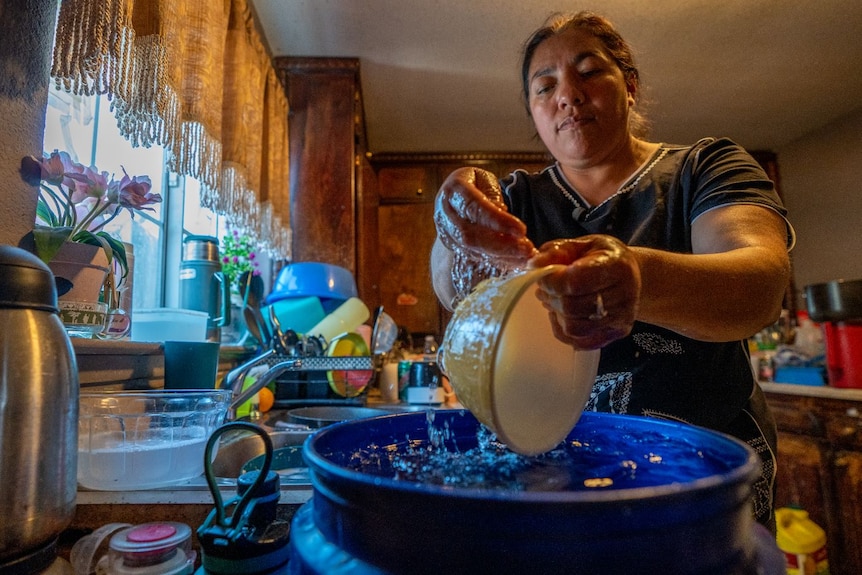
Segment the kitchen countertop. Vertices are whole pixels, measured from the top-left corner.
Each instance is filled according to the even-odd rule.
[[[211,504],[213,499],[205,478],[201,476],[184,483],[168,487],[138,491],[96,491],[79,488],[76,501],[78,505],[151,504]],[[848,389],[825,386],[811,386],[760,381],[761,388],[767,393],[795,395],[819,398],[843,399],[851,401],[862,401],[862,389]],[[302,504],[312,496],[312,488],[306,479],[295,480],[290,478],[282,478],[280,504]],[[371,397],[366,406],[391,410],[395,412],[423,408],[416,406],[407,406],[403,404],[385,404]],[[222,498],[227,501],[235,495],[235,480],[219,478],[218,482]],[[448,405],[444,408],[461,408],[461,405]]]
[[[202,476],[180,484],[162,488],[136,491],[96,491],[79,488],[76,499],[76,505],[159,504],[213,504],[214,500],[204,477]],[[293,485],[289,484],[281,484],[280,504],[301,504],[308,500],[312,494],[311,484]],[[224,502],[236,496],[236,480],[229,480],[219,479],[219,491]]]
[[[779,383],[761,381],[760,385],[764,392],[769,393],[794,395],[818,398],[824,398],[854,401],[862,401],[862,389],[840,388],[828,386],[816,386],[795,384]]]

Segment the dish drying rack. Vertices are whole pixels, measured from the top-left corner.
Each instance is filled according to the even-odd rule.
[[[279,408],[316,405],[364,405],[367,400],[367,391],[379,373],[385,360],[385,354],[378,354],[371,356],[340,356],[306,355],[294,349],[292,353],[287,353],[275,345],[231,371],[225,378],[226,387],[235,390],[233,404],[240,404],[259,391],[261,387],[273,382],[278,386],[287,386],[298,389],[303,386],[307,388],[314,386],[324,390],[325,396],[313,395],[309,397],[281,398],[276,394],[274,407]],[[328,391],[329,385],[326,379],[318,380],[298,379],[305,374],[316,372],[326,373],[330,371],[373,371],[371,379],[362,392],[353,397],[332,397]],[[263,368],[267,370],[253,386],[240,392],[235,388],[255,368]],[[294,380],[289,380],[292,373]]]
[[[375,381],[385,361],[385,351],[378,348],[378,337],[381,349],[388,351],[392,343],[380,331],[387,332],[379,326],[384,315],[382,305],[375,310],[370,349],[374,355],[360,356],[334,356],[327,353],[328,344],[322,336],[302,336],[290,329],[284,330],[275,317],[273,318],[274,333],[267,337],[267,345],[260,354],[230,372],[225,378],[225,387],[234,390],[233,405],[239,404],[268,384],[276,381],[277,387],[281,384],[299,389],[303,384],[307,388],[316,383],[327,397],[307,397],[285,402],[276,394],[275,407],[288,407],[287,403],[310,405],[333,404],[364,404],[367,398],[367,390]],[[329,372],[334,371],[373,371],[371,378],[361,393],[350,397],[330,397],[330,386],[326,380],[316,381],[303,374],[314,372]],[[251,390],[240,390],[247,375],[254,369],[266,367],[267,371],[256,380]],[[284,381],[291,373],[296,378],[292,381]],[[394,334],[389,334],[389,338],[394,340]]]

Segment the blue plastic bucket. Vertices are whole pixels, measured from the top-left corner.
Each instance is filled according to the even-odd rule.
[[[306,442],[303,455],[310,469],[314,491],[312,499],[299,509],[292,524],[290,572],[295,574],[343,572],[360,573],[601,573],[605,575],[640,573],[733,575],[752,572],[757,559],[756,540],[752,537],[751,486],[759,471],[759,459],[747,445],[733,438],[704,429],[656,419],[586,412],[566,440],[566,445],[590,445],[590,464],[599,476],[621,477],[618,467],[664,465],[661,476],[634,473],[608,487],[544,491],[510,491],[418,483],[395,479],[390,464],[394,456],[429,445],[426,412],[411,412],[340,423],[321,430]],[[446,450],[467,450],[477,445],[478,421],[466,410],[443,410],[435,412],[434,429],[444,430]],[[357,470],[357,460],[367,463]],[[371,469],[367,461],[379,462]]]

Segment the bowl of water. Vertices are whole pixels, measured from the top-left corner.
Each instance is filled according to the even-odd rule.
[[[121,491],[150,489],[180,484],[203,474],[205,445],[210,436],[225,420],[230,400],[230,392],[225,390],[150,390],[146,391],[81,391],[80,398],[77,480],[81,487],[94,490]]]

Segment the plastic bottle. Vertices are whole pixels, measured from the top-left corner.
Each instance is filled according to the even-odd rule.
[[[437,357],[438,345],[434,335],[426,335],[424,341],[422,360],[426,362],[437,362]]]
[[[796,508],[785,507],[776,510],[777,536],[778,546],[785,554],[788,575],[829,575],[829,570],[825,531],[810,519],[808,513],[804,510]]]
[[[815,358],[825,354],[825,347],[823,333],[819,326],[814,323],[806,312],[800,311],[797,316],[798,325],[796,330],[794,346],[798,351],[806,355],[810,358]]]

